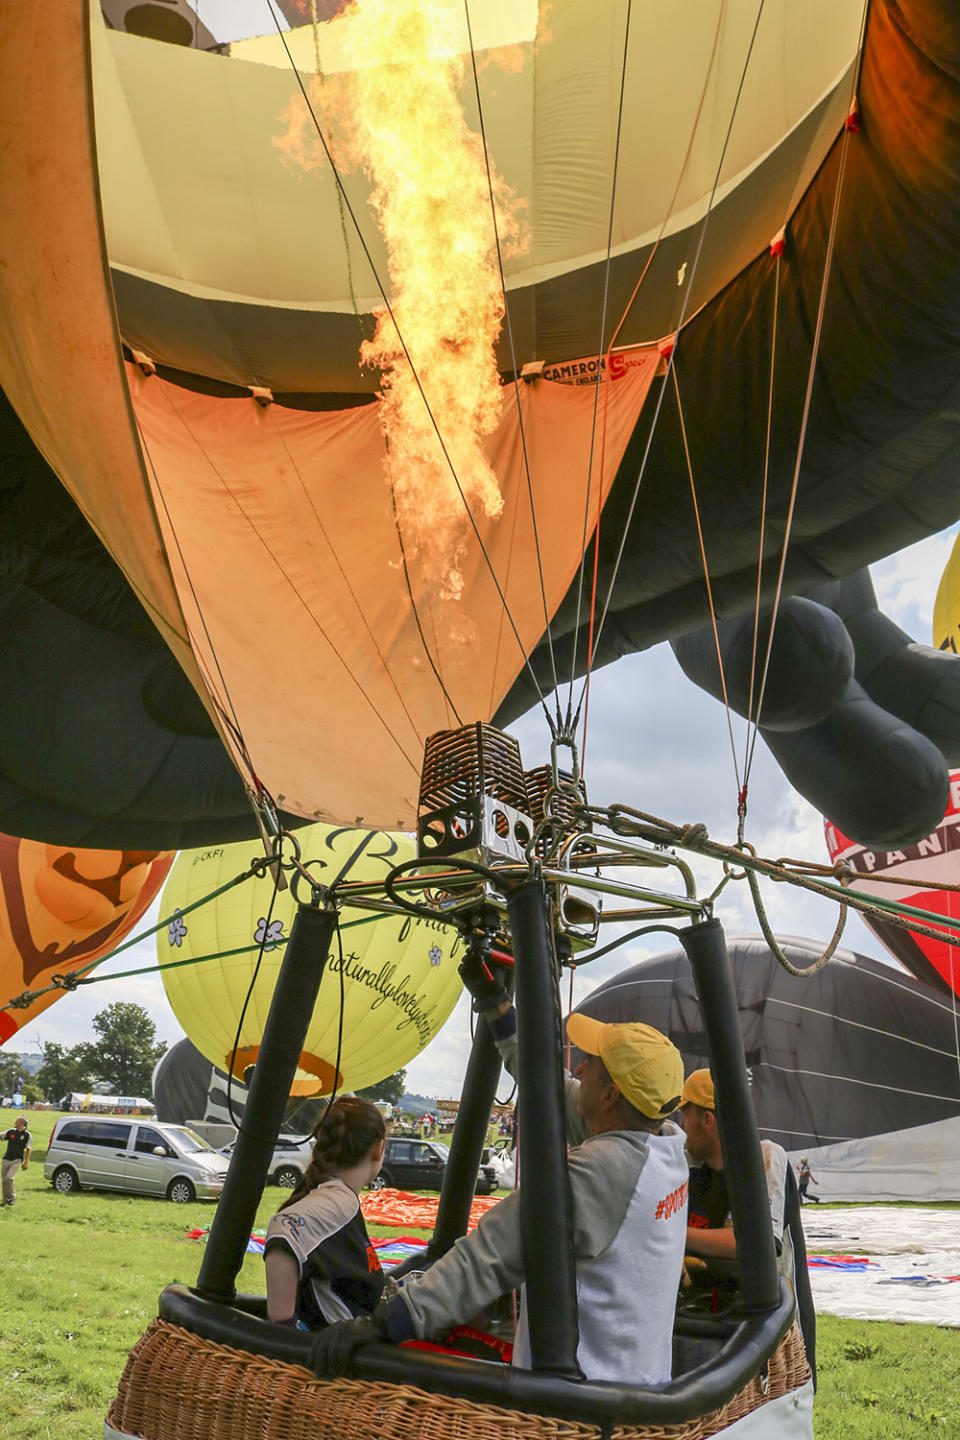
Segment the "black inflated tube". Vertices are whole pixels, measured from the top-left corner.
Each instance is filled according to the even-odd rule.
[[[748,1081],[735,988],[722,927],[716,919],[677,932],[692,966],[708,1048],[717,1102],[716,1111],[734,1231],[744,1307],[748,1315],[776,1307],[779,1293],[778,1272],[762,1153]]]
[[[518,1052],[518,1115],[523,1177],[519,1192],[521,1234],[532,1370],[575,1378],[582,1375],[576,1360],[579,1340],[576,1282],[573,1209],[566,1159],[566,1133],[559,1005],[555,980],[547,895],[542,881],[530,880],[509,891],[507,904],[513,941]]]
[[[241,1125],[231,1157],[227,1178],[213,1221],[196,1286],[196,1294],[209,1300],[230,1304],[236,1295],[235,1280],[240,1271],[313,1010],[337,919],[335,909],[299,905],[273,995]]]
[[[416,1387],[431,1392],[597,1427],[607,1434],[616,1426],[632,1427],[682,1424],[722,1407],[761,1369],[789,1328],[795,1314],[794,1291],[782,1280],[776,1309],[743,1320],[709,1363],[660,1387],[647,1387],[603,1381],[573,1382],[557,1375],[388,1345],[372,1345],[356,1351],[348,1371],[351,1378]],[[201,1300],[182,1285],[169,1286],[160,1296],[159,1317],[200,1337],[256,1355],[309,1368],[314,1335],[282,1327],[239,1310]]]

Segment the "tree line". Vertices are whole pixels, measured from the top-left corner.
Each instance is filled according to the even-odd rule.
[[[25,1072],[21,1056],[0,1054],[0,1096],[7,1097],[16,1093],[18,1079],[23,1079],[22,1092],[25,1102],[58,1102],[69,1092],[89,1093],[95,1086],[105,1087],[108,1094],[152,1098],[152,1076],[157,1063],[165,1053],[168,1045],[156,1040],[156,1027],[144,1008],[132,1002],[114,1002],[94,1016],[91,1024],[97,1038],[68,1048],[55,1042],[41,1043],[42,1064],[31,1074]],[[357,1091],[360,1096],[397,1103],[405,1091],[405,1070],[401,1070],[373,1085]]]
[[[69,1048],[53,1042],[41,1043],[42,1062],[32,1075],[26,1073],[18,1056],[4,1056],[0,1050],[0,1096],[14,1095],[19,1077],[23,1080],[22,1092],[26,1103],[45,1101],[56,1103],[68,1092],[90,1092],[95,1085],[106,1087],[107,1093],[150,1098],[153,1070],[167,1048],[165,1042],[157,1042],[155,1025],[144,1008],[131,1002],[114,1002],[94,1016],[92,1025],[96,1038]]]

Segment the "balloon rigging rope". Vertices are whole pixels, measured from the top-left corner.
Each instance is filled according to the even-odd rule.
[[[675,188],[660,225],[656,238],[610,340],[606,353],[608,362],[617,340],[634,304],[660,245],[668,223],[672,216],[687,168],[698,131],[703,109],[718,51],[720,33],[726,5],[722,0],[717,10],[717,19],[711,52],[705,72],[699,100],[691,128],[686,150],[677,178]]]
[[[764,550],[773,412],[773,402],[776,361],[776,349],[781,281],[781,265],[782,251],[775,256],[774,293],[766,434],[760,515],[760,528],[758,544],[757,579],[754,608],[754,624],[752,640],[747,735],[745,743],[742,795],[741,804],[745,812],[746,792],[753,761],[753,755],[759,730],[759,720],[762,696],[758,700],[755,718],[754,706]]]
[[[191,650],[201,669],[219,714],[228,732],[232,736],[240,757],[256,787],[261,788],[233,701],[194,584],[190,568],[184,554],[177,528],[167,502],[156,465],[139,419],[135,416],[138,437],[152,477],[156,493],[159,497],[214,666],[220,682],[220,687],[211,686],[206,671],[206,666],[197,655],[191,641]],[[222,693],[230,712],[228,716],[214,692],[216,688],[222,688]]]
[[[346,262],[348,287],[354,313],[362,341],[367,339],[357,300],[354,279],[352,258],[342,192],[338,186],[337,193],[338,212]],[[319,20],[317,0],[310,0],[310,12],[314,43],[314,52],[317,77],[322,82],[325,77],[322,70],[319,37]]]
[[[409,754],[388,720],[363,688],[354,670],[295,585],[256,524],[252,519],[225,476],[185,417],[165,386],[161,392],[165,401],[191,440],[265,552],[288,587],[294,599],[301,607],[324,640],[363,703],[367,706],[409,766],[419,774],[419,757]],[[248,751],[243,747],[250,772],[260,788]],[[215,658],[212,641],[204,623],[204,630]],[[186,571],[186,564],[178,540],[176,544]],[[199,604],[195,592],[191,592],[199,609]],[[222,676],[222,672],[217,662],[217,671]]]
[[[719,637],[716,612],[699,506],[678,379],[678,363],[673,364],[671,372],[675,393],[679,420],[696,526],[718,666],[733,763],[738,792],[742,793],[743,788],[741,784],[732,719],[732,714],[728,696],[723,658]]]
[[[848,887],[855,873],[846,862],[836,862],[831,870],[806,863],[792,869],[790,860],[768,860],[757,855],[753,846],[741,839],[733,846],[710,841],[705,824],[677,825],[627,805],[619,804],[604,808],[579,806],[581,820],[601,822],[618,834],[646,839],[657,845],[678,846],[724,863],[725,879],[706,903],[710,904],[731,879],[747,879],[760,926],[771,952],[786,971],[800,979],[816,973],[832,956],[840,939],[849,906],[864,914],[955,947],[960,945],[960,921],[908,904],[886,900]],[[810,967],[797,967],[784,955],[770,926],[759,889],[758,875],[789,883],[839,903],[840,911],[837,927],[824,953]],[[832,885],[816,877],[831,872],[840,882]]]
[[[851,120],[861,71],[869,0],[864,0],[857,49],[857,60],[852,78],[847,120],[841,138],[837,180],[835,186],[823,266],[816,319],[792,481],[770,621],[749,759],[751,766],[759,727],[783,583],[804,451],[824,318],[849,149],[849,139],[853,128]],[[771,367],[771,392],[773,375]],[[762,564],[762,552],[758,563]]]
[[[280,886],[282,875],[282,849],[285,836],[281,833],[277,838],[273,858],[276,862],[273,868],[273,886],[259,944],[257,956],[241,1009],[233,1044],[227,1055],[228,1068],[227,1073],[226,1104],[229,1116],[239,1133],[248,1134],[243,1129],[243,1117],[238,1118],[233,1105],[233,1094],[234,1070],[245,1018],[267,947],[273,912]]]
[[[470,16],[469,0],[463,0],[481,137],[482,142],[492,223],[503,299],[505,321],[510,352],[514,395],[520,435],[522,454],[534,539],[543,614],[551,668],[553,691],[557,692],[559,688],[553,637],[544,577],[542,551],[533,492],[531,472],[520,391],[514,332],[508,299],[488,148]],[[559,726],[560,717],[558,696],[556,717]]]
[[[355,607],[356,612],[414,734],[418,733],[417,726],[404,698],[403,691],[392,673],[374,632],[362,608],[349,577],[330,538],[316,505],[306,485],[301,471],[273,414],[273,406],[269,406],[268,411],[278,438],[298,480],[302,492],[312,512],[335,565]],[[402,554],[404,575],[415,620],[426,655],[446,701],[457,718],[457,723],[461,723],[454,703],[435,664],[421,626],[419,614],[412,595],[406,563],[406,554],[398,527],[397,532]],[[298,597],[342,664],[346,664],[330,640],[320,622],[298,594]],[[410,756],[406,755],[396,735],[390,730],[391,738],[410,764],[417,768]],[[386,720],[378,713],[378,717],[389,731]],[[274,560],[266,542],[262,542]],[[255,530],[247,516],[247,522]],[[236,504],[236,497],[230,493]]]
[[[628,0],[625,19],[617,118],[608,215],[608,233],[604,268],[596,378],[594,392],[581,539],[581,561],[579,566],[576,608],[572,635],[573,639],[567,705],[566,726],[569,731],[572,724],[573,694],[576,669],[590,513],[599,400],[601,389],[601,362],[604,352],[612,254],[612,240],[615,215],[618,171],[622,136],[623,115],[632,8],[632,0]],[[588,657],[592,654],[593,608],[591,604],[590,627],[591,646],[588,650]]]
[[[116,956],[116,950],[94,961],[84,969],[55,976],[53,983],[38,991],[26,991],[0,1007],[0,1011],[26,1008],[43,995],[59,990],[74,991],[80,987],[112,982],[145,974],[156,974],[158,969],[165,971],[253,953],[260,949],[260,941],[254,944],[161,963],[159,967],[154,963],[125,971],[89,976],[84,972],[94,966],[101,966]],[[386,913],[368,916],[341,924],[340,930],[372,923],[390,916]],[[286,944],[289,937],[281,936],[271,944],[281,950]],[[146,939],[154,931],[147,931],[137,936],[131,943]]]
[[[428,662],[452,714],[455,718],[458,726],[463,724],[459,711],[445,684],[425,634],[419,608],[415,598],[409,572],[405,543],[396,510],[396,497],[391,487],[389,494],[394,514],[394,526],[401,557],[403,578],[415,624]],[[438,637],[434,634],[435,644]]]
[[[552,734],[554,730],[554,722],[547,707],[544,693],[521,637],[496,570],[482,538],[470,504],[464,492],[448,449],[399,325],[328,144],[304,83],[294,61],[272,0],[266,0],[293,74],[345,205],[371,270],[372,275],[419,393],[483,559],[498,595],[505,615],[521,653],[525,667],[533,682],[538,699]]]
[[[834,191],[833,203],[820,289],[812,349],[809,363],[801,422],[774,595],[754,725],[758,731],[769,668],[776,623],[782,592],[788,550],[791,534],[813,392],[813,388],[822,335],[827,293],[830,274],[848,151],[850,130],[847,126],[842,133],[837,181]]]
[[[609,373],[610,361],[616,342],[633,306],[658,250],[668,223],[672,216],[683,180],[687,170],[715,63],[725,6],[723,0],[718,8],[712,48],[705,72],[697,107],[690,130],[687,146],[677,177],[674,191],[664,214],[656,237],[605,351],[604,369]],[[593,657],[597,594],[599,579],[599,551],[602,510],[598,503],[596,525],[593,532],[593,557],[588,644],[588,655]],[[588,669],[585,685],[581,750],[581,766],[585,760],[588,725],[590,673]],[[604,398],[602,428],[601,475],[603,470],[609,415],[610,383],[604,387]],[[598,365],[596,386],[600,385],[600,365]],[[608,247],[608,267],[610,262],[610,252]]]
[[[160,920],[156,924],[121,943],[106,955],[97,958],[74,971],[53,977],[53,983],[37,991],[28,991],[0,1006],[0,1012],[10,1009],[25,1008],[41,996],[59,989],[75,990],[81,984],[87,985],[122,976],[101,976],[85,978],[90,970],[110,960],[162,930],[167,929],[180,917],[187,915],[251,878],[262,876],[268,868],[269,863],[266,857],[256,857],[248,869],[201,898],[175,911],[173,915]],[[124,973],[131,975],[156,970],[156,965]],[[197,957],[197,961],[218,957]],[[179,965],[187,962],[172,962]],[[244,947],[245,951],[255,947]]]
[[[760,0],[723,144],[714,177],[693,260],[690,266],[676,329],[679,337],[685,323],[693,292],[693,285],[699,265],[733,128],[738,112],[765,1]],[[667,388],[665,382],[657,398],[632,494],[625,518],[592,648],[588,657],[588,674],[591,669],[605,626],[626,547],[626,543],[644,480]],[[674,348],[666,358],[667,376],[671,370],[676,352]],[[583,705],[586,688],[585,681],[577,708],[576,723]]]

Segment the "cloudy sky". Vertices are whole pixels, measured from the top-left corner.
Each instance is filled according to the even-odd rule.
[[[623,802],[678,822],[704,821],[714,839],[732,841],[736,836],[736,785],[724,709],[685,679],[666,645],[600,670],[593,682],[584,771],[592,804]],[[827,859],[821,817],[789,787],[761,742],[757,747],[751,778],[747,836],[761,854]],[[64,998],[22,1031],[10,1048],[35,1052],[41,1043],[55,1041],[69,1046],[91,1038],[91,1017],[112,1001],[120,998],[141,1004],[153,1018],[159,1038],[171,1044],[184,1034],[167,1002],[157,973],[98,984]],[[935,590],[957,533],[955,529],[922,542],[873,567],[872,574],[882,608],[915,639],[929,644]],[[409,1090],[438,1098],[458,1096],[469,1046],[469,1015],[463,999],[437,1039],[406,1067]],[[835,906],[787,886],[765,886],[766,907],[777,933],[827,941],[835,923]],[[668,948],[666,937],[651,936],[577,971],[573,997],[576,1002],[603,980],[645,956]],[[717,911],[729,935],[758,933],[748,889],[742,884],[727,886]],[[526,769],[548,759],[548,741],[542,716],[534,711],[515,725]],[[155,939],[147,939],[97,971],[98,976],[156,963]],[[851,914],[843,944],[884,961],[890,959],[858,916]],[[695,867],[705,894],[720,878],[716,866],[704,863]],[[737,721],[738,754],[742,754],[745,724]],[[156,905],[141,928],[156,922],[160,909]],[[614,938],[618,931],[608,927],[603,940]]]

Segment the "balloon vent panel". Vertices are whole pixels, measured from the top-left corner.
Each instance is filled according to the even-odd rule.
[[[418,851],[421,857],[460,857],[486,864],[522,861],[533,832],[518,741],[489,725],[476,723],[456,730],[437,732],[426,740],[418,810]]]

